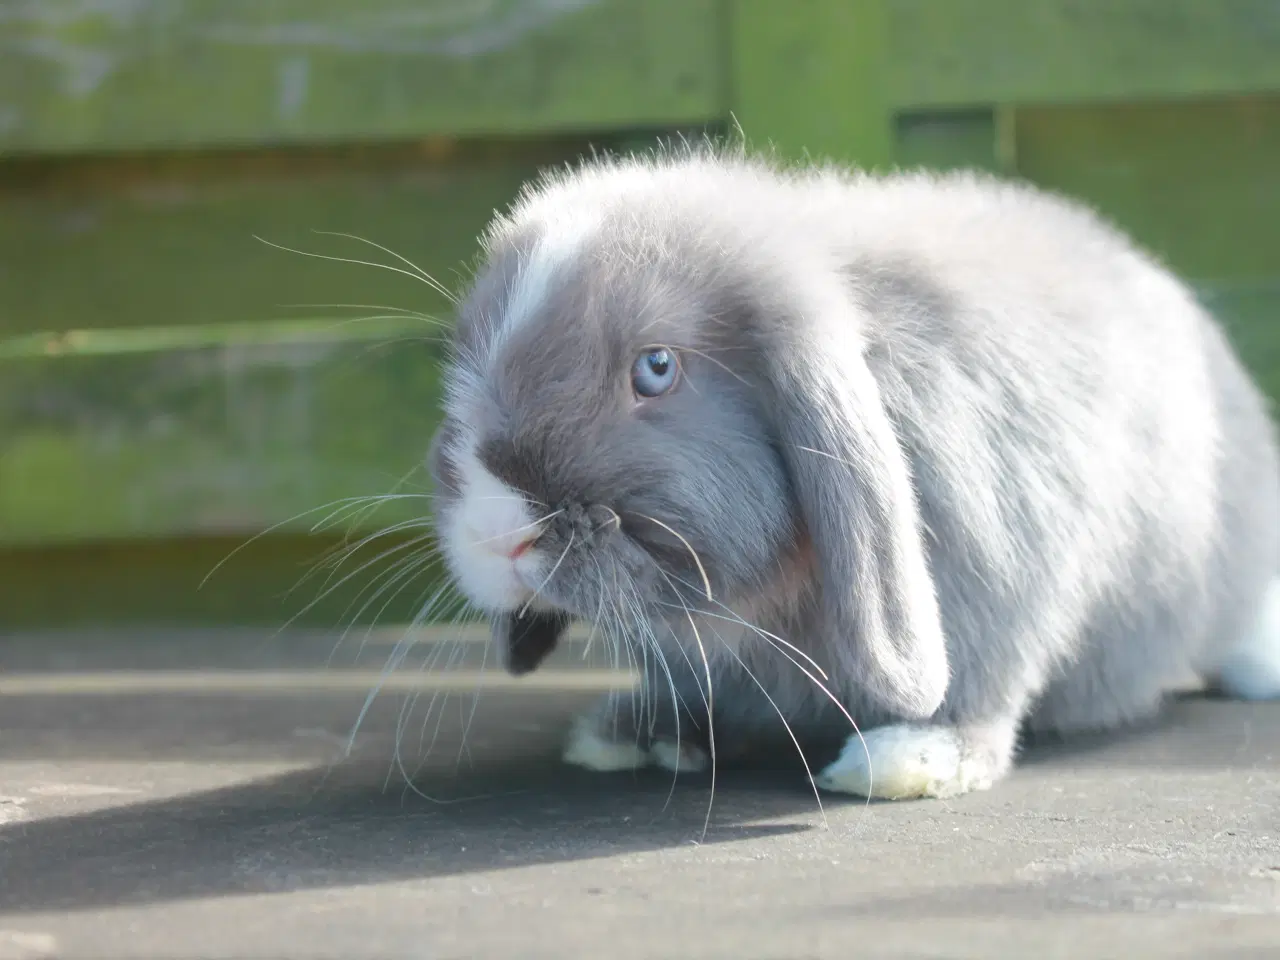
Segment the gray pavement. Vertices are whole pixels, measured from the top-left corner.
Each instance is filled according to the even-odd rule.
[[[347,637],[183,631],[125,635],[0,635],[0,957],[311,958],[465,958],[1280,957],[1280,705],[1239,705],[1189,695],[1172,703],[1158,722],[1120,737],[1030,749],[1015,775],[992,791],[951,801],[872,805],[826,797],[821,812],[798,766],[720,772],[704,838],[711,783],[652,772],[601,777],[562,768],[557,743],[569,715],[622,677],[564,651],[529,683],[511,683],[483,667],[483,645],[423,639],[365,717],[349,757],[344,742],[398,634]]]

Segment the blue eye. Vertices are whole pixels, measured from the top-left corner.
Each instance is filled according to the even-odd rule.
[[[679,368],[675,355],[667,349],[659,347],[646,350],[638,357],[633,365],[631,373],[632,387],[638,395],[645,398],[654,398],[669,392],[674,386],[678,378]]]

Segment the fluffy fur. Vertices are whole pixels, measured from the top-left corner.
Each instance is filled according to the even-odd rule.
[[[486,234],[483,267],[459,311],[444,422],[432,453],[443,547],[463,592],[494,614],[495,638],[517,670],[534,668],[572,617],[592,620],[647,673],[631,710],[608,703],[573,727],[565,758],[604,770],[650,762],[697,770],[712,739],[720,757],[766,740],[788,746],[864,731],[818,779],[827,788],[877,796],[945,796],[991,785],[1010,768],[1019,726],[1063,732],[1112,727],[1147,715],[1185,674],[1260,659],[1273,670],[1251,689],[1224,672],[1236,694],[1279,694],[1280,602],[1263,603],[1277,571],[1280,467],[1266,406],[1219,329],[1181,282],[1084,206],[1025,186],[973,174],[868,176],[836,169],[784,169],[741,154],[689,149],[645,159],[599,161],[539,181]],[[679,386],[662,398],[637,398],[628,379],[634,357],[657,344],[675,351],[683,369]],[[533,547],[512,563],[502,554],[499,516],[533,530]]]

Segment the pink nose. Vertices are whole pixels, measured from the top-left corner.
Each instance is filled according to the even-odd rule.
[[[515,561],[532,547],[537,537],[531,537],[522,541],[509,550],[507,555],[510,560]]]

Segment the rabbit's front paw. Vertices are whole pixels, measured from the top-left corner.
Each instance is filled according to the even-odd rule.
[[[616,733],[612,736],[602,728],[598,714],[587,714],[576,719],[567,737],[562,757],[564,762],[596,772],[614,772],[640,769],[652,764],[674,773],[698,773],[704,771],[710,763],[707,753],[697,745],[668,738],[658,738],[646,749],[637,735],[623,740]]]
[[[597,714],[589,713],[576,719],[569,732],[562,755],[563,762],[597,772],[614,772],[639,769],[649,764],[650,758],[649,752],[634,738],[626,740],[612,738],[603,731]]]
[[[818,775],[815,782],[821,789],[879,799],[945,798],[988,788],[1011,767],[1016,724],[1003,722],[989,726],[960,728],[941,726],[898,725],[881,727],[850,738],[838,758]]]
[[[650,751],[650,760],[662,769],[675,773],[697,773],[705,771],[710,763],[708,755],[700,746],[672,739],[659,739],[654,741]]]

